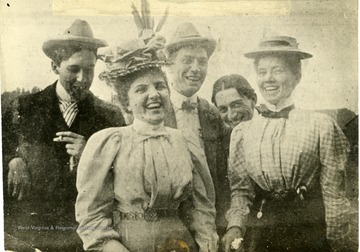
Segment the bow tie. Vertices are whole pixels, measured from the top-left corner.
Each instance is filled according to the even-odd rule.
[[[181,110],[184,110],[189,112],[196,109],[197,107],[197,103],[191,103],[190,100],[186,100],[185,102],[184,100],[181,106]]]
[[[275,112],[270,110],[263,104],[259,105],[261,106],[256,107],[256,108],[262,116],[269,118],[288,118],[289,113],[292,109],[296,108],[294,107],[296,106],[292,105],[283,109],[278,112]]]

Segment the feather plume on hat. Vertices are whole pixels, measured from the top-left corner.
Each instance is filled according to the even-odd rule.
[[[134,72],[142,70],[151,67],[156,67],[160,68],[162,66],[172,64],[167,60],[168,56],[164,49],[166,41],[164,37],[155,35],[155,33],[161,30],[168,16],[168,7],[166,10],[157,27],[154,32],[154,19],[150,14],[150,6],[148,0],[141,0],[141,16],[134,4],[131,5],[134,21],[138,29],[138,39],[133,40],[123,43],[119,46],[102,48],[98,49],[98,58],[106,63],[108,69],[100,74],[99,77],[101,80],[114,81],[119,77],[123,77]]]
[[[138,10],[134,4],[132,3],[131,7],[132,9],[132,13],[134,17],[134,21],[138,29],[139,33],[139,37],[143,39],[145,43],[154,36],[155,36],[155,33],[159,32],[163,26],[168,16],[168,6],[166,9],[155,30],[154,32],[154,17],[151,16],[149,0],[141,0],[141,17]]]

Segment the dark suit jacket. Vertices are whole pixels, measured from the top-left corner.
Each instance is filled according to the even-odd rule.
[[[215,189],[216,195],[217,225],[218,227],[226,228],[225,213],[228,208],[230,200],[230,193],[229,184],[227,178],[227,149],[225,145],[227,141],[225,140],[227,132],[218,112],[216,107],[210,104],[204,98],[198,98],[198,112],[201,129],[201,136],[203,140],[205,149],[205,153]],[[169,127],[177,128],[175,113],[173,109],[167,115],[165,119],[165,125]]]
[[[70,131],[84,136],[86,140],[94,133],[105,128],[125,125],[120,109],[97,98],[91,94],[84,100],[78,103],[79,112],[70,128],[66,124],[60,111],[54,83],[38,93],[22,96],[12,102],[3,119],[3,132],[4,192],[6,192],[8,163],[13,157],[21,157],[26,163],[31,179],[30,197],[22,202],[13,201],[5,197],[5,212],[14,222],[5,227],[9,232],[14,231],[14,225],[32,225],[37,226],[76,225],[74,211],[74,206],[77,194],[76,187],[76,170],[70,171],[69,164],[70,156],[66,153],[65,143],[54,142],[53,139],[58,131]],[[41,238],[37,237],[38,241],[33,241],[33,236],[25,234],[23,240],[28,238],[33,242],[40,242]]]

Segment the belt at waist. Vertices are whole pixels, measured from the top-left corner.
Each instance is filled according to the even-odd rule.
[[[316,187],[308,189],[306,186],[300,186],[295,189],[288,189],[273,191],[265,191],[257,186],[255,190],[256,196],[253,207],[253,211],[257,211],[256,215],[258,219],[262,218],[264,212],[271,212],[280,213],[283,211],[288,212],[292,212],[292,210],[288,210],[298,208],[307,212],[310,206],[315,206],[319,208],[323,208],[323,200],[321,190]]]
[[[313,198],[318,197],[319,192],[322,192],[319,190],[317,191],[313,189],[311,190],[307,190],[309,189],[305,186],[299,186],[298,188],[294,189],[288,189],[267,191],[263,190],[258,187],[257,186],[255,190],[257,198],[265,199],[269,201],[277,201],[290,202],[296,199],[302,200],[306,200],[308,198]]]
[[[154,222],[159,220],[163,218],[177,217],[178,215],[178,210],[176,209],[148,209],[150,210],[146,210],[144,213],[134,212],[130,212],[126,213],[118,211],[113,212],[115,219],[126,220],[145,220],[150,222]]]

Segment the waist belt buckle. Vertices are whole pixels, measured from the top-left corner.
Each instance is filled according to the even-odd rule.
[[[149,222],[155,222],[159,220],[159,217],[157,211],[152,209],[149,209],[145,211],[144,215],[144,219]]]
[[[295,193],[294,191],[290,190],[282,190],[280,191],[275,191],[271,193],[271,198],[276,201],[290,201],[294,199],[296,194]]]

